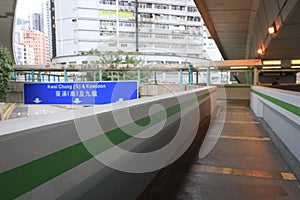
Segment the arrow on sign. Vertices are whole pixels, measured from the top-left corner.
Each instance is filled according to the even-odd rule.
[[[73,102],[76,104],[78,104],[82,102],[82,100],[81,102],[79,98],[76,98]]]
[[[42,102],[39,98],[35,98],[35,100],[33,102],[37,104],[38,104]]]

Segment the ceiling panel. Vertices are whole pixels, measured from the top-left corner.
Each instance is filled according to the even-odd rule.
[[[206,3],[208,10],[228,10],[239,9],[237,10],[249,9],[249,6],[250,8],[252,4],[252,0],[207,0]]]
[[[235,10],[231,11],[212,11],[211,10],[210,15],[213,19],[213,22],[216,23],[222,23],[231,22],[233,23],[244,22],[248,23],[250,14],[250,11],[248,10],[244,10],[240,11],[238,10]]]
[[[230,38],[243,38],[247,37],[248,33],[249,32],[243,31],[245,32],[223,32],[219,31],[218,34],[219,38],[225,38],[223,39]]]
[[[0,21],[0,26],[1,24],[0,33],[0,43],[6,47],[7,47],[12,56],[13,56],[12,43],[12,38],[13,32],[12,34],[13,29],[14,13],[16,2],[16,0],[1,0],[0,3],[0,16],[1,14]]]
[[[215,26],[216,30],[223,32],[243,32],[248,31],[248,23],[216,23]]]
[[[286,58],[284,59],[296,58],[294,57],[300,58],[300,0],[293,0],[289,1],[283,0],[247,0],[243,1],[237,0],[194,0],[207,26],[212,33],[212,35],[225,59],[246,59],[259,58],[260,56],[256,54],[256,50],[262,46],[266,47],[265,53],[262,57],[263,59]],[[276,20],[276,23],[280,28],[276,36],[269,37],[267,31],[268,27]],[[279,12],[281,8],[284,12]],[[282,23],[281,19],[285,20]]]

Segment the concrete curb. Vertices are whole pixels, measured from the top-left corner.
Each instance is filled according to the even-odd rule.
[[[4,120],[7,120],[10,116],[12,112],[16,107],[16,103],[15,103],[10,106],[8,108],[4,113]]]
[[[258,118],[267,135],[270,137],[272,142],[278,151],[279,151],[286,163],[297,178],[298,179],[298,183],[300,183],[300,163],[297,159],[291,152],[288,148],[277,135],[268,124],[268,123],[261,118]]]

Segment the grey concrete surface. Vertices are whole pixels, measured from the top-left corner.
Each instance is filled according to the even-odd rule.
[[[216,145],[210,153],[205,158],[201,159],[196,156],[192,157],[193,161],[191,166],[187,165],[177,170],[176,174],[170,179],[168,184],[158,199],[173,199],[226,200],[255,199],[259,200],[264,199],[288,199],[292,200],[300,199],[300,188],[299,183],[294,175],[285,159],[281,155],[273,144],[272,139],[268,135],[259,120],[253,116],[249,108],[249,101],[240,101],[218,102],[222,108],[219,115],[226,115],[225,125],[221,135]],[[282,172],[287,173],[292,177],[283,177]]]
[[[50,105],[30,105],[18,104],[14,110],[12,112],[9,117],[9,119],[23,118],[28,117],[41,115],[52,114],[58,112],[67,110],[59,107],[55,107]]]

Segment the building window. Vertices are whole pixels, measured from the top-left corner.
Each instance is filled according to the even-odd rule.
[[[196,7],[188,7],[188,12],[198,12],[198,11]]]
[[[169,39],[167,38],[169,38],[168,34],[155,34],[155,38]]]
[[[117,43],[109,43],[109,47],[116,47],[117,45]]]

